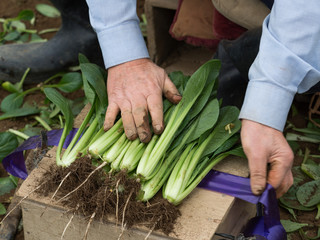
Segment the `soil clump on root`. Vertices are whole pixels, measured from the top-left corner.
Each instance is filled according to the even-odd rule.
[[[152,231],[159,230],[168,235],[173,231],[176,220],[181,214],[179,209],[160,196],[155,197],[146,203],[138,200],[138,197],[141,193],[139,180],[133,177],[129,177],[125,171],[114,174],[106,172],[103,168],[98,170],[88,178],[88,177],[96,168],[88,157],[81,157],[67,168],[59,167],[55,165],[51,167],[44,175],[42,179],[38,179],[39,184],[43,185],[36,191],[39,195],[51,197],[53,202],[60,202],[73,213],[82,215],[89,220],[94,214],[94,219],[105,222],[111,219],[115,219],[116,223],[124,228],[129,228],[133,226],[143,226],[148,228]],[[77,187],[85,181],[85,183],[79,188]]]

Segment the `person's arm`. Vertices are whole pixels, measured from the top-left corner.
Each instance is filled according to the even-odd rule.
[[[87,0],[89,8],[90,18],[91,23],[97,34],[104,60],[105,66],[108,70],[107,88],[109,105],[106,114],[105,122],[104,126],[106,130],[112,127],[117,116],[120,110],[127,137],[132,140],[139,137],[142,142],[148,142],[151,137],[151,132],[148,119],[148,113],[151,114],[153,130],[156,134],[160,134],[164,130],[162,103],[162,93],[172,102],[177,103],[181,98],[178,91],[163,69],[155,65],[149,58],[148,52],[139,26],[139,20],[136,14],[136,0]]]
[[[275,1],[271,13],[264,21],[259,53],[249,71],[249,82],[244,102],[240,114],[243,124],[241,132],[242,143],[248,158],[251,176],[251,185],[253,193],[260,194],[265,187],[266,181],[276,188],[278,197],[288,190],[293,181],[291,170],[293,159],[293,154],[282,133],[295,94],[307,91],[320,80],[320,26],[318,22],[320,18],[320,2],[316,0],[305,2],[297,0],[290,1]],[[267,163],[270,163],[271,169],[267,175]]]
[[[87,0],[91,25],[95,29],[102,52],[105,65],[107,69],[110,67],[126,62],[137,59],[145,58],[149,58],[149,56],[144,40],[139,27],[139,20],[136,14],[136,0]]]

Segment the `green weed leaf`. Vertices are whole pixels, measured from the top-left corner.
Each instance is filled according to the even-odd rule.
[[[9,32],[3,39],[6,41],[13,41],[17,39],[18,37],[19,39],[20,33],[17,31],[11,31],[13,32]]]
[[[30,43],[42,42],[46,42],[48,40],[44,39],[37,34],[36,33],[32,33],[34,34],[31,34],[31,38]]]
[[[50,5],[46,4],[37,4],[36,6],[36,10],[42,14],[43,15],[47,17],[53,18],[60,17],[61,14],[60,13],[58,9]]]
[[[279,200],[281,203],[282,204],[288,208],[305,211],[310,211],[314,210],[315,207],[306,207],[302,205],[301,204],[298,200],[296,194],[297,191],[299,187],[295,184],[287,191],[287,193],[286,194],[282,196]]]
[[[19,108],[8,111],[0,116],[0,120],[2,120],[15,117],[19,117],[31,115],[39,113],[40,111],[38,108],[28,105],[29,104],[25,104],[21,107],[23,108]]]
[[[306,183],[300,186],[297,191],[297,198],[300,203],[304,206],[307,207],[311,207],[317,205],[319,202],[320,204],[320,180],[315,180]]]
[[[6,193],[10,193],[11,191],[12,190],[16,188],[16,186],[12,180],[11,180],[9,176],[8,177],[4,177],[0,178],[0,196],[6,194]]]
[[[26,26],[23,22],[16,20],[18,21],[12,21],[11,23],[11,27],[13,27],[19,32],[24,32],[22,31],[26,30]]]
[[[34,12],[31,10],[23,10],[18,14],[17,18],[14,19],[19,20],[31,21],[34,17]]]
[[[280,220],[282,225],[283,225],[284,228],[287,233],[296,231],[302,228],[303,227],[308,226],[308,224],[306,223],[299,223],[288,220]]]
[[[4,205],[0,203],[0,215],[2,215],[6,214],[6,209]]]
[[[24,96],[18,93],[12,93],[3,99],[1,103],[1,111],[4,112],[8,112],[20,108],[23,103]]]
[[[18,147],[18,142],[17,138],[14,134],[7,132],[4,132],[0,133],[0,163],[1,163],[4,157],[5,157],[15,149]]]
[[[311,178],[315,180],[320,179],[320,166],[316,163],[310,159],[309,158],[306,162],[306,163],[301,164],[301,168],[303,172],[309,176]]]
[[[81,88],[82,86],[82,78],[80,73],[76,72],[72,72],[65,74],[57,85],[57,86],[61,91],[69,93],[73,92]]]
[[[14,93],[18,93],[19,91],[15,85],[8,81],[4,81],[6,82],[3,82],[1,86],[2,86],[2,88],[9,92]]]

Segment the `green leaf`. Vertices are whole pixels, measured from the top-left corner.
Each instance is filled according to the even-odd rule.
[[[81,97],[82,98],[78,98],[73,100],[69,100],[69,103],[71,107],[73,115],[76,116],[80,113],[86,104],[86,99]]]
[[[315,180],[306,183],[300,186],[297,191],[297,198],[300,203],[304,206],[307,207],[311,207],[317,205],[319,202],[320,204],[320,180]]]
[[[193,134],[188,140],[186,144],[191,142],[198,138],[205,132],[213,127],[217,121],[219,116],[219,104],[217,99],[214,99],[207,104],[202,111],[198,122],[195,130]]]
[[[57,86],[61,91],[69,93],[73,92],[81,88],[82,86],[82,78],[80,73],[76,72],[71,72],[64,75],[57,85]]]
[[[306,207],[300,204],[300,203],[297,198],[296,193],[298,189],[298,185],[295,184],[291,186],[291,187],[279,200],[281,203],[282,204],[288,208],[305,211],[311,211],[315,209],[315,207]]]
[[[11,27],[12,27],[16,28],[18,32],[24,31],[26,28],[26,26],[23,22],[19,21],[12,21],[11,23]]]
[[[2,215],[6,214],[6,210],[5,206],[1,203],[0,204],[0,215]]]
[[[209,74],[205,85],[203,90],[201,94],[198,98],[196,102],[192,107],[189,113],[188,112],[188,116],[189,114],[191,119],[196,116],[197,116],[200,111],[201,111],[208,101],[214,85],[219,73],[220,66],[218,63],[217,66],[213,68],[212,69]]]
[[[16,186],[10,178],[9,175],[8,177],[4,177],[0,178],[0,196],[6,194],[6,193],[10,193],[11,191],[12,190],[16,188]]]
[[[21,34],[17,31],[11,31],[13,32],[9,32],[3,39],[6,41],[13,41],[17,39],[20,35]]]
[[[73,126],[73,115],[70,106],[68,102],[58,91],[53,88],[46,88],[45,87],[44,92],[48,99],[60,108],[65,118],[65,124],[63,132],[60,139],[59,144],[57,148],[56,155],[57,164],[59,165],[63,164],[61,161],[61,154],[62,148],[68,133],[70,132]]]
[[[309,158],[306,162],[301,164],[301,170],[311,178],[315,180],[320,179],[320,166],[316,163],[310,159]]]
[[[31,10],[22,10],[15,19],[18,20],[22,20],[29,21],[33,19],[34,17],[34,12]]]
[[[40,135],[42,130],[43,130],[43,128],[37,127],[33,127],[32,125],[28,124],[22,129],[22,132],[30,137],[33,136]]]
[[[1,84],[2,88],[9,92],[14,93],[18,93],[19,91],[15,85],[8,81],[6,81]]]
[[[190,76],[186,76],[180,71],[176,71],[168,74],[168,75],[171,80],[175,85],[181,95],[183,95],[184,89],[187,83],[187,82],[190,78]]]
[[[31,38],[30,43],[45,42],[48,40],[44,39],[37,34],[33,33],[32,35],[31,33]]]
[[[102,74],[100,68],[100,67],[95,64],[89,63],[81,63],[80,66],[83,75],[88,82],[97,95],[101,104],[100,105],[105,109],[106,109],[108,102],[107,104],[107,100],[106,85],[105,84],[106,80]]]
[[[0,116],[0,120],[9,119],[7,118],[19,117],[31,115],[39,113],[40,111],[39,109],[34,107],[27,104],[24,104],[22,108],[15,109],[8,111]]]
[[[212,132],[211,132],[209,136],[211,139],[203,153],[202,156],[206,156],[217,150],[223,143],[233,135],[238,132],[241,126],[241,122],[238,118],[239,114],[239,109],[233,106],[226,106],[228,107],[223,107],[220,112],[220,117],[219,115],[218,121]],[[226,126],[229,124],[233,124],[230,133],[227,129],[226,131]],[[204,140],[201,135],[200,140],[201,143]]]
[[[312,126],[313,127],[303,128],[293,128],[292,130],[303,133],[308,134],[315,134],[320,135],[320,129],[318,127]]]
[[[308,181],[312,180],[302,171],[300,166],[295,166],[291,168],[292,172],[292,173],[294,177],[294,184],[298,186],[299,186],[303,183],[307,181]]]
[[[90,62],[87,57],[83,54],[79,53],[78,58],[80,64],[85,63],[90,63]]]
[[[0,163],[1,163],[4,157],[5,157],[18,147],[18,142],[17,138],[14,134],[7,132],[1,132],[0,135]]]
[[[287,141],[300,141],[314,143],[320,143],[320,141],[319,136],[314,135],[310,136],[312,135],[307,135],[305,136],[293,133],[287,133],[286,137]]]
[[[240,134],[234,134],[234,135],[225,141],[214,153],[212,157],[216,156],[224,152],[228,151],[238,142],[240,138]],[[235,155],[241,157],[246,158],[246,156],[243,151],[243,150],[242,146],[241,148],[234,149],[234,151],[233,155]],[[229,151],[232,152],[233,150]],[[231,152],[230,154],[232,154]]]
[[[39,12],[43,15],[47,17],[56,18],[56,17],[60,17],[61,14],[60,14],[59,10],[52,6],[47,4],[37,4],[36,6],[36,10]]]
[[[71,130],[73,122],[73,116],[71,108],[67,99],[66,99],[56,90],[52,88],[46,88],[45,87],[44,92],[48,99],[52,102],[58,107],[59,107],[64,116],[66,121],[65,126],[66,124],[65,128],[69,129],[68,133]]]
[[[1,111],[4,112],[8,112],[20,108],[23,103],[24,96],[18,93],[12,93],[3,99],[1,103]]]
[[[303,227],[308,226],[308,224],[306,223],[299,223],[288,220],[280,220],[280,221],[284,228],[287,233],[296,231],[302,228]]]

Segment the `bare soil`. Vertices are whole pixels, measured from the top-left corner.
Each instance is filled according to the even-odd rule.
[[[111,219],[116,219],[117,225],[127,228],[134,226],[143,226],[153,230],[160,230],[166,234],[172,233],[176,220],[181,214],[179,209],[160,196],[154,198],[149,202],[146,203],[139,201],[140,189],[140,180],[134,177],[130,178],[124,170],[118,173],[106,173],[103,168],[96,171],[88,179],[88,176],[97,168],[92,165],[90,158],[85,157],[81,157],[68,168],[52,166],[39,181],[39,186],[42,182],[41,188],[37,192],[44,196],[52,196],[54,192],[58,189],[53,201],[59,201],[72,212],[80,214],[89,220],[94,213],[94,220],[107,222]],[[43,184],[43,179],[47,180]]]

